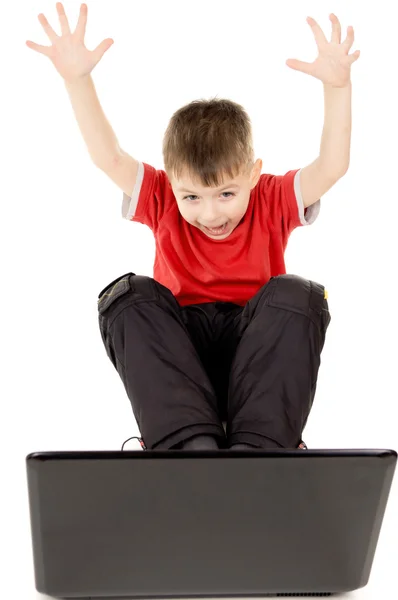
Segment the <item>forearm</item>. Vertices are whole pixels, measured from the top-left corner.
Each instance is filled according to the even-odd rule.
[[[320,148],[319,163],[324,171],[328,173],[332,176],[341,176],[348,170],[350,159],[351,131],[352,120],[351,107],[351,100],[352,90],[351,81],[344,87],[334,87],[324,84],[324,123]]]
[[[100,167],[107,164],[114,159],[120,149],[117,138],[106,117],[100,104],[91,75],[89,75],[72,83],[65,81],[65,86],[67,90],[78,125],[85,142],[91,158],[95,164]]]

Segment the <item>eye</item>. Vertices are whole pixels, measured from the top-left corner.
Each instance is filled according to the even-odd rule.
[[[198,197],[194,195],[189,195],[187,196],[183,197],[183,201],[184,200],[188,199],[190,201],[194,201],[189,199],[195,199]],[[229,192],[224,192],[221,194],[229,194],[228,198],[225,198],[223,199],[227,199],[232,196],[235,196],[235,193]]]

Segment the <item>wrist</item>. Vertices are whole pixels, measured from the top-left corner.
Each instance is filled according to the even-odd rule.
[[[91,82],[91,74],[85,74],[87,75],[77,77],[72,79],[64,79],[64,85],[68,88],[74,88],[78,87],[83,86],[88,83]]]
[[[352,86],[352,83],[350,79],[342,86],[334,86],[331,84],[323,83],[324,89],[327,90],[351,90]]]

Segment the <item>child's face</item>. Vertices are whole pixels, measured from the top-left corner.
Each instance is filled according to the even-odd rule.
[[[225,180],[223,185],[218,188],[203,187],[196,185],[187,177],[177,180],[170,181],[181,215],[190,224],[198,228],[210,238],[219,240],[227,238],[239,224],[247,209],[250,198],[250,192],[256,185],[261,175],[262,161],[258,159],[249,174],[241,175],[232,180]]]

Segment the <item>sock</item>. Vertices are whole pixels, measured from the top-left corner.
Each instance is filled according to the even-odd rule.
[[[251,449],[255,448],[255,447],[249,444],[241,443],[237,443],[239,444],[235,444],[230,447],[230,450],[236,450],[247,449]]]
[[[182,446],[182,450],[214,450],[212,449],[218,450],[219,448],[216,440],[214,437],[207,435],[197,435],[185,441]]]

